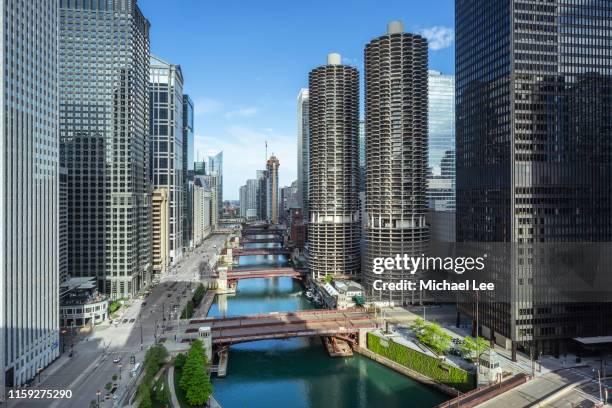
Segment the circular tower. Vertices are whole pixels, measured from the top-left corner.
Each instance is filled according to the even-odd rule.
[[[309,75],[309,139],[309,191],[308,264],[312,275],[317,278],[328,275],[358,275],[360,270],[358,180],[359,74],[356,68],[341,64],[341,55],[333,53],[328,55],[328,63],[311,71]]]
[[[421,256],[427,249],[429,234],[425,219],[427,209],[426,196],[426,185],[428,150],[428,43],[422,36],[405,33],[401,21],[389,22],[387,34],[373,40],[365,47],[365,147],[366,163],[365,188],[366,192],[365,209],[365,252],[363,261],[363,275],[367,293],[372,300],[391,301],[398,303],[406,303],[417,299],[407,291],[373,291],[373,280],[381,279],[385,282],[398,282],[403,279],[414,279],[419,276],[398,270],[385,270],[380,276],[373,273],[374,258],[394,257],[398,255]]]

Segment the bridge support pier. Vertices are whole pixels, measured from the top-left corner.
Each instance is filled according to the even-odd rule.
[[[232,293],[236,292],[235,286],[233,286],[228,282],[227,275],[227,267],[219,267],[218,270],[217,286],[218,288],[217,293],[223,294]]]

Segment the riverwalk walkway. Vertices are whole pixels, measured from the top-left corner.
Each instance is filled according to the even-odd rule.
[[[174,408],[181,408],[178,399],[176,395],[174,383],[174,366],[172,365],[168,370],[167,380],[168,386],[170,389],[171,400],[172,406]]]

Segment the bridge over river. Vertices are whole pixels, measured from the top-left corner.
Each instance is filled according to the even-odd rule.
[[[209,319],[200,319],[190,320],[184,328],[181,337],[183,341],[189,341],[193,337],[197,336],[201,327],[211,327],[212,344],[218,346],[270,339],[284,339],[296,337],[306,337],[329,336],[345,338],[358,335],[360,329],[371,329],[377,327],[375,319],[364,310],[355,308],[344,310],[313,310],[283,313],[273,313],[256,315]]]
[[[232,257],[248,256],[253,255],[290,255],[291,251],[287,249],[283,248],[247,248],[243,249],[232,249]]]
[[[246,279],[266,278],[281,277],[288,277],[300,279],[308,272],[304,271],[300,271],[296,270],[292,267],[284,267],[282,268],[270,268],[264,269],[260,268],[256,269],[234,269],[227,271],[227,281],[231,282]]]

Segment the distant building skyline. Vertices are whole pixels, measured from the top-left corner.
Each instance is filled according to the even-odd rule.
[[[154,24],[151,30],[153,53],[180,63],[187,81],[187,91],[195,103],[195,151],[224,150],[225,168],[230,170],[223,177],[224,199],[238,200],[239,187],[259,169],[264,158],[264,142],[268,141],[269,151],[278,157],[283,167],[279,181],[281,185],[288,185],[297,178],[296,129],[296,96],[301,88],[307,88],[307,73],[319,64],[320,58],[332,46],[344,56],[349,65],[363,69],[363,45],[380,33],[380,28],[391,18],[403,19],[410,32],[422,33],[433,39],[429,51],[431,68],[452,75],[454,71],[454,9],[451,0],[440,0],[435,3],[411,2],[407,8],[405,1],[391,0],[380,3],[362,2],[357,8],[354,1],[344,0],[325,1],[313,0],[307,4],[291,2],[279,8],[270,3],[263,5],[250,2],[241,4],[240,14],[244,16],[259,15],[264,10],[272,12],[255,19],[244,18],[228,32],[225,22],[233,21],[234,10],[230,3],[216,3],[192,1],[181,2],[179,7],[169,7],[158,1],[140,1],[139,5]],[[207,52],[194,52],[192,38],[206,46]],[[308,21],[317,21],[316,36],[310,35],[311,27]],[[263,27],[261,23],[271,19],[275,23]],[[216,39],[220,32],[226,32],[222,41]],[[279,48],[269,46],[272,37]],[[237,53],[227,52],[232,49],[241,51]],[[320,14],[321,6],[326,12]]]

